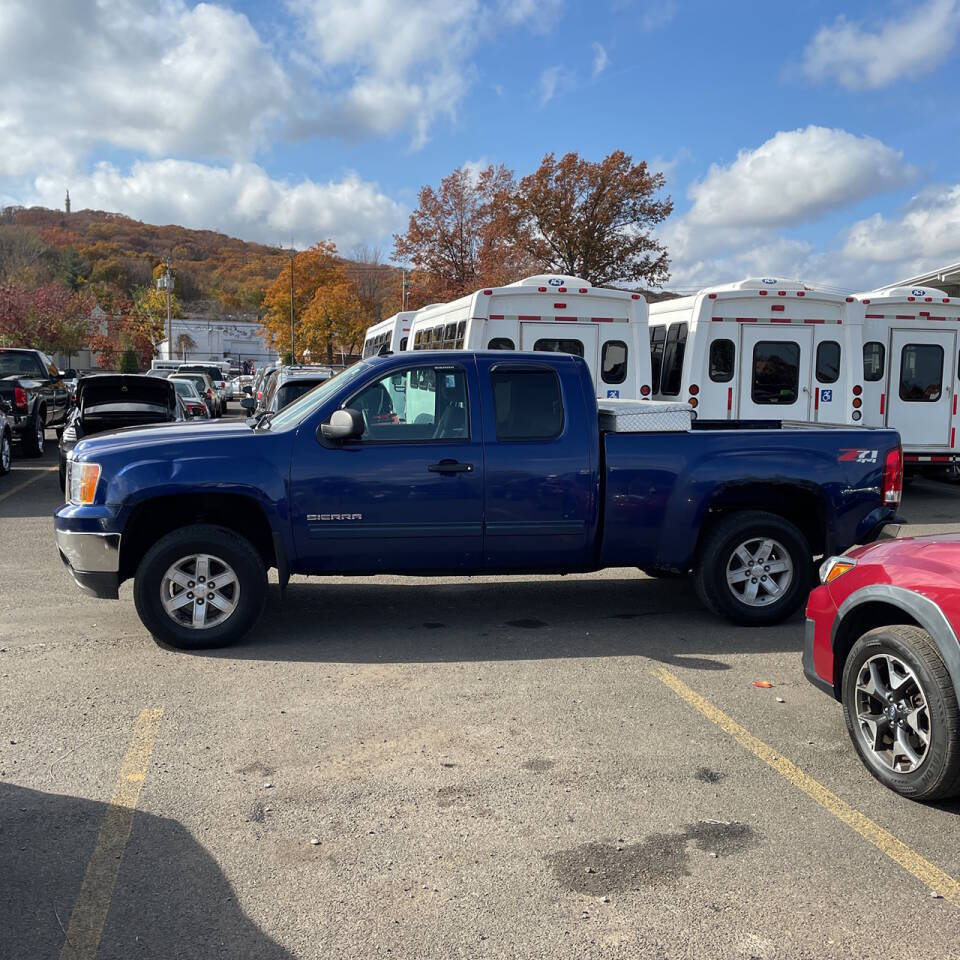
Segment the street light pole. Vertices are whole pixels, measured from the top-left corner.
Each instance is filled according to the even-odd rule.
[[[291,244],[289,256],[290,256],[290,318],[291,354],[291,362],[295,363],[295,336],[294,332],[295,316],[294,293],[294,264],[295,250]]]
[[[166,269],[164,279],[164,283],[166,295],[167,326],[168,360],[173,358],[172,321],[171,298],[172,278],[170,270],[170,260],[168,255],[165,261],[165,265]]]

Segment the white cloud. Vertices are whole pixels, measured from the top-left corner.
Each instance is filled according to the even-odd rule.
[[[516,25],[526,24],[536,32],[546,32],[553,28],[562,13],[564,5],[564,0],[498,0],[497,10],[500,18],[509,25]]]
[[[5,2],[0,9],[0,137],[0,175],[18,176],[42,166],[68,170],[85,153],[101,142],[155,156],[188,150],[194,155],[245,156],[267,141],[291,95],[287,76],[244,15],[209,3],[190,7],[180,0],[161,0],[148,6],[139,0],[34,0],[26,2]]]
[[[654,2],[647,3],[640,17],[640,26],[643,31],[650,32],[657,30],[667,25],[677,16],[677,5],[675,0],[654,0]]]
[[[592,73],[595,78],[606,69],[609,63],[609,59],[606,49],[598,42],[593,42],[592,47],[594,56],[593,61]]]
[[[779,132],[755,150],[743,150],[730,166],[712,165],[704,179],[691,185],[688,192],[693,204],[688,216],[691,223],[738,227],[756,227],[794,224],[813,219],[829,211],[845,207],[873,194],[897,188],[912,178],[913,169],[903,163],[902,154],[871,137],[859,137],[842,130],[811,126],[805,129]]]
[[[539,97],[541,105],[545,105],[551,101],[557,93],[570,89],[574,84],[575,76],[570,70],[561,66],[552,66],[542,71],[539,80]]]
[[[342,251],[359,244],[386,241],[394,231],[402,227],[407,211],[376,186],[351,174],[338,181],[322,183],[306,179],[296,183],[270,177],[258,164],[238,163],[225,167],[171,159],[135,162],[127,173],[108,163],[97,164],[92,173],[69,184],[74,209],[88,208],[115,211],[149,222],[217,230],[249,240],[274,243],[292,240],[301,248],[331,237]],[[29,202],[54,207],[62,205],[63,187],[59,178],[37,177]]]
[[[844,255],[858,262],[868,261],[901,264],[901,274],[917,272],[947,260],[954,262],[960,257],[960,184],[926,190],[913,199],[899,218],[889,219],[878,213],[854,224],[847,233],[843,249]]]
[[[805,49],[802,70],[808,79],[818,82],[834,79],[850,90],[876,89],[890,84],[903,77],[913,77],[932,71],[952,52],[960,32],[960,2],[956,0],[930,0],[901,18],[889,20],[870,30],[841,16],[831,25],[820,29]]]

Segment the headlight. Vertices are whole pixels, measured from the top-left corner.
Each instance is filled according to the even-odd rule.
[[[831,582],[844,574],[848,572],[856,566],[856,561],[848,557],[839,556],[829,558],[822,563],[819,569],[819,575],[821,583],[825,584]]]
[[[94,502],[101,469],[100,465],[83,461],[69,460],[67,464],[66,484],[69,502],[76,505],[88,505]]]

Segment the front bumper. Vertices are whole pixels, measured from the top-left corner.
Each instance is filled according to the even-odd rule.
[[[807,680],[823,692],[834,698],[835,692],[832,684],[823,679],[817,674],[814,663],[814,645],[816,630],[816,621],[807,617],[805,624],[805,630],[804,643],[801,661],[803,672]]]
[[[118,599],[120,534],[56,529],[57,545],[61,558],[79,587],[87,594],[104,599]]]

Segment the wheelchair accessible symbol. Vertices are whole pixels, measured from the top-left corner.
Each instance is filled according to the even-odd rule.
[[[606,394],[607,398],[620,398],[620,391],[616,389],[608,389]]]
[[[832,402],[832,389],[821,389],[821,402]]]

